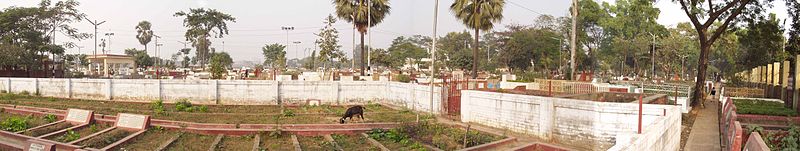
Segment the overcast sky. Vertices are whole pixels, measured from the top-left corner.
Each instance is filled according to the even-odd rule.
[[[162,37],[158,42],[163,44],[160,55],[167,58],[185,46],[178,41],[184,41],[183,33],[187,30],[182,26],[182,18],[171,16],[178,11],[186,11],[190,8],[204,7],[216,9],[236,17],[236,23],[229,23],[230,34],[222,38],[213,40],[213,46],[219,51],[223,49],[222,41],[224,41],[224,51],[230,53],[235,60],[262,61],[261,47],[267,44],[277,43],[286,44],[287,33],[281,30],[281,26],[294,26],[295,30],[289,32],[289,41],[301,41],[300,46],[290,45],[287,51],[289,59],[309,55],[305,49],[314,50],[313,41],[317,38],[314,34],[323,26],[322,20],[334,10],[330,0],[179,0],[137,0],[133,1],[103,0],[80,0],[81,4],[79,8],[89,19],[107,22],[99,26],[98,39],[107,38],[104,33],[115,33],[110,39],[110,53],[122,54],[124,49],[129,48],[143,49],[136,38],[135,27],[139,21],[146,20],[152,22],[154,32]],[[390,0],[391,12],[383,22],[373,28],[372,43],[376,48],[386,48],[391,44],[391,40],[398,36],[423,35],[431,36],[434,4],[433,0]],[[504,18],[496,30],[503,30],[503,25],[514,24],[531,25],[536,17],[542,14],[549,14],[555,16],[568,16],[569,0],[506,0],[504,11]],[[670,0],[659,0],[656,6],[662,10],[658,22],[667,26],[673,26],[679,22],[689,21],[678,5]],[[454,0],[440,0],[439,9],[439,22],[438,35],[442,36],[448,32],[465,30],[464,26],[454,18],[448,7]],[[350,55],[353,47],[352,25],[340,20],[335,26],[340,32],[340,40],[343,50]],[[28,7],[37,5],[38,0],[0,0],[0,9],[12,6]],[[66,50],[70,54],[78,53],[92,54],[94,42],[91,38],[76,43],[83,48],[79,52],[77,48]],[[780,19],[786,18],[784,2],[777,0],[775,7],[769,11],[776,13]],[[82,32],[93,33],[93,28],[90,23],[84,21],[72,25]],[[154,41],[148,45],[149,53],[154,54]],[[55,40],[60,43],[70,40],[60,37]],[[601,0],[612,2],[614,0]]]

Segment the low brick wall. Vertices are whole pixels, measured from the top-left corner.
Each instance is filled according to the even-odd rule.
[[[305,104],[307,100],[318,100],[323,104],[360,104],[370,101],[374,101],[426,112],[440,113],[444,94],[441,87],[435,87],[432,102],[430,95],[431,90],[429,86],[406,83],[383,81],[277,81],[255,80],[168,80],[146,79],[75,79],[53,78],[0,78],[0,90],[16,93],[26,92],[51,97],[105,100],[143,102],[161,99],[170,104],[181,99],[187,99],[197,104],[253,105],[300,104]]]
[[[561,144],[565,144],[580,150],[605,150],[620,142],[619,135],[628,135],[632,138],[636,136],[638,124],[638,104],[628,103],[618,103],[598,102],[570,99],[478,91],[464,90],[461,98],[462,108],[461,121],[466,122],[472,122],[494,127],[532,135]],[[644,131],[651,131],[652,135],[661,134],[668,137],[657,137],[653,139],[658,141],[640,141],[644,143],[655,143],[646,146],[661,146],[649,149],[660,150],[674,150],[678,148],[680,143],[680,122],[681,114],[678,106],[644,104],[643,108],[642,125]],[[639,139],[622,139],[634,141]],[[631,143],[625,140],[623,144]]]

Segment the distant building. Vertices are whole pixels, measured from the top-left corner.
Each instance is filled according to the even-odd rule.
[[[127,55],[105,54],[100,54],[96,55],[90,55],[86,57],[89,62],[89,69],[87,75],[95,77],[102,77],[113,78],[111,77],[122,78],[129,77],[132,75],[136,75],[135,71],[136,67],[135,61],[133,57]]]

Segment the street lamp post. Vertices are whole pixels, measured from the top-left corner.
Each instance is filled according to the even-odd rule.
[[[98,26],[106,22],[107,21],[103,21],[99,22],[97,20],[93,21],[88,19],[87,17],[86,20],[91,23],[94,27],[94,51],[93,56],[94,54],[96,58],[97,52],[96,54],[97,50],[97,35],[98,31],[97,33]]]
[[[106,35],[108,39],[108,43],[107,46],[110,52],[112,50],[111,45],[111,36],[115,35],[113,34],[115,33],[105,33],[105,37]]]
[[[293,44],[295,44],[295,53],[299,59],[303,59],[299,56],[299,48],[298,50],[300,43],[301,45],[301,41],[294,41]]]
[[[289,45],[289,32],[295,29],[294,28],[293,26],[284,26],[280,28],[285,31],[286,31],[286,47],[290,46]]]

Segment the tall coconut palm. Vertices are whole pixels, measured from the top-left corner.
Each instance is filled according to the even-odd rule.
[[[136,29],[138,34],[136,36],[140,44],[144,45],[145,49],[144,49],[146,53],[147,50],[147,44],[151,41],[153,36],[153,32],[151,29],[151,23],[147,21],[142,21],[138,23],[139,24],[135,27]]]
[[[487,31],[493,28],[495,23],[501,21],[503,17],[502,12],[503,12],[504,0],[455,0],[453,4],[450,7],[456,18],[460,20],[469,28],[475,31],[475,35],[473,50],[473,58],[471,75],[472,79],[477,78],[478,60],[479,36],[481,30]]]
[[[366,57],[365,53],[364,38],[368,28],[376,25],[382,21],[390,12],[389,0],[333,0],[337,17],[350,23],[354,24],[355,28],[359,31],[360,35],[361,58],[360,61],[361,74],[364,75],[365,69],[365,63]]]

